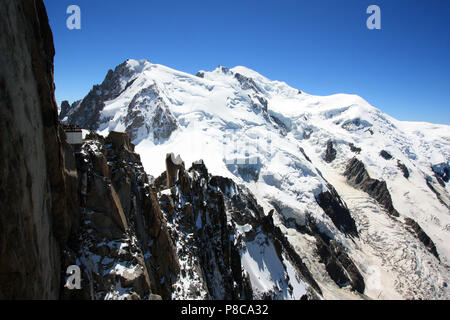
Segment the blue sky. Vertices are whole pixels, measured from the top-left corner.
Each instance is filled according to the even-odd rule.
[[[85,96],[94,85],[102,82],[107,72],[128,58],[145,59],[193,74],[200,70],[213,70],[219,65],[230,67],[242,65],[257,71],[270,79],[284,81],[294,87],[312,94],[325,95],[336,93],[358,94],[383,111],[400,120],[421,121],[450,124],[450,0],[370,0],[311,0],[307,1],[295,0],[206,0],[163,1],[143,0],[44,0],[53,32],[56,51],[55,68],[56,97],[59,102],[66,99],[72,102]],[[66,26],[66,8],[74,3],[81,8],[81,30],[69,30]],[[370,30],[366,28],[367,6],[377,4],[381,9],[381,30]]]

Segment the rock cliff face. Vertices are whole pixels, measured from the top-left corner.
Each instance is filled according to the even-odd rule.
[[[81,227],[73,234],[70,246],[64,255],[65,267],[76,264],[82,268],[82,291],[64,289],[64,298],[97,299],[148,299],[155,293],[166,299],[171,298],[171,290],[179,269],[177,256],[155,193],[141,164],[139,155],[136,154],[128,136],[123,133],[111,132],[107,139],[92,133],[87,136],[80,152],[76,154],[81,200]]]
[[[409,227],[410,231],[414,233],[417,237],[425,246],[438,260],[440,259],[436,249],[435,245],[431,239],[423,230],[417,222],[412,219],[408,218],[405,218],[405,224]]]
[[[333,143],[330,139],[327,143],[327,146],[324,158],[325,161],[329,163],[333,162],[336,158],[337,151],[335,150],[333,146]]]
[[[65,142],[64,134],[58,123],[57,105],[54,98],[53,67],[54,50],[52,36],[45,9],[42,1],[25,0],[21,1],[5,0],[0,3],[0,45],[2,56],[0,66],[0,175],[0,204],[3,209],[0,218],[0,298],[55,299],[59,297],[60,285],[60,253],[65,246],[72,228],[76,227],[77,202],[74,184],[77,180],[76,174],[65,154],[70,148]]]
[[[399,214],[393,206],[392,199],[388,189],[385,181],[376,180],[371,178],[368,173],[363,163],[356,158],[352,158],[348,163],[344,174],[347,178],[348,183],[363,191],[367,193],[380,204],[384,207],[389,214],[398,218]]]
[[[354,220],[345,204],[341,199],[334,188],[330,184],[328,187],[330,191],[323,192],[318,195],[317,200],[319,204],[326,214],[330,217],[334,224],[338,229],[346,234],[354,237],[358,237],[358,231]]]

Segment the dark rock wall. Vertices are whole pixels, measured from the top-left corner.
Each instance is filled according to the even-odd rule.
[[[383,149],[380,153],[380,156],[386,160],[391,160],[393,157],[390,153],[384,150]]]
[[[436,178],[441,186],[445,187],[445,184],[449,182],[450,176],[450,165],[447,163],[439,163],[441,164],[433,165],[431,168],[434,173],[435,173]]]
[[[439,261],[440,259],[437,250],[434,243],[431,239],[424,231],[417,222],[412,219],[408,218],[405,218],[405,222],[406,226],[410,229],[425,246]]]
[[[331,238],[321,231],[316,221],[311,216],[307,216],[305,225],[301,226],[294,222],[293,224],[286,221],[291,227],[295,227],[300,233],[307,234],[315,238],[316,247],[315,250],[319,259],[319,262],[325,265],[325,269],[333,281],[340,287],[346,287],[348,286],[353,290],[363,294],[365,290],[365,285],[364,278],[356,265],[347,253],[345,248],[342,244]],[[358,236],[358,234],[352,236]]]
[[[408,168],[399,160],[397,160],[397,166],[402,172],[403,176],[407,179],[409,179],[410,173]]]
[[[344,287],[350,285],[352,289],[360,293],[364,293],[365,287],[364,279],[357,267],[347,254],[339,243],[329,239],[323,235],[316,234],[316,240],[317,252],[328,273],[334,282],[340,287]]]
[[[333,162],[336,158],[337,152],[334,148],[333,142],[330,139],[327,143],[327,147],[325,153],[324,160],[328,163],[329,163]]]
[[[354,237],[358,237],[358,231],[354,220],[351,215],[349,210],[336,191],[331,185],[327,185],[330,191],[320,193],[317,197],[317,201],[320,206],[324,211],[331,219],[336,227],[342,232],[346,234]]]
[[[76,172],[64,167],[66,162],[64,148],[71,147],[63,145],[64,134],[59,127],[57,117],[57,107],[54,97],[53,68],[54,49],[52,36],[43,2],[39,0],[5,0],[0,2],[0,47],[1,51],[0,76],[0,178],[0,203],[2,210],[0,217],[0,298],[17,299],[55,299],[59,297],[60,277],[60,252],[65,245],[77,213],[76,199],[70,193],[73,188]]]
[[[429,188],[435,195],[438,200],[445,206],[450,209],[450,198],[448,193],[445,188],[445,185],[440,178],[437,177],[436,180],[429,176],[426,176],[425,181],[426,184]]]
[[[347,178],[347,181],[353,186],[367,193],[386,209],[389,214],[398,218],[399,214],[393,206],[392,199],[388,189],[385,181],[376,180],[371,178],[368,173],[363,163],[356,158],[352,158],[348,163],[344,174]]]
[[[356,146],[352,143],[349,143],[350,150],[355,153],[358,154],[360,154],[362,150],[362,149]]]

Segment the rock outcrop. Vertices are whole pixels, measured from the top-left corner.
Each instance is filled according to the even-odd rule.
[[[294,220],[286,221],[290,227],[294,227],[300,232],[314,239],[315,247],[315,251],[318,257],[320,263],[321,263],[325,266],[325,270],[331,279],[339,288],[348,287],[353,291],[363,294],[366,287],[364,279],[360,271],[354,262],[347,253],[345,247],[340,243],[334,239],[332,239],[327,235],[321,231],[316,221],[311,216],[307,216],[305,225],[298,225]],[[279,228],[275,228],[275,235],[280,233]],[[291,247],[288,243],[286,247]]]
[[[320,206],[324,211],[331,219],[336,227],[342,232],[346,234],[354,237],[358,237],[358,232],[356,224],[349,211],[347,207],[335,190],[331,185],[327,185],[330,191],[320,193],[317,197],[317,201]]]
[[[178,179],[179,173],[181,173],[185,170],[185,166],[183,161],[182,160],[178,154],[177,158],[173,153],[170,153],[166,155],[165,165],[166,163],[166,175],[167,187],[171,187]]]
[[[391,160],[393,157],[390,153],[385,150],[381,150],[380,155],[380,156],[386,160]]]
[[[295,295],[292,284],[301,283],[305,286],[305,294],[312,299],[320,293],[320,289],[295,251],[289,244],[280,230],[273,225],[272,212],[266,215],[251,193],[242,189],[229,179],[210,175],[202,161],[193,164],[189,170],[180,172],[178,181],[170,188],[160,191],[160,205],[167,220],[169,232],[173,240],[177,245],[177,253],[180,263],[180,273],[172,295],[174,299],[273,299],[283,297],[292,299]],[[257,270],[250,269],[253,260],[261,266],[265,265],[271,278],[266,280],[257,278],[264,276],[264,272],[257,274]],[[271,287],[261,288],[258,284],[265,282],[272,283]],[[285,275],[281,277],[277,270],[275,274],[273,268],[284,270]],[[292,267],[293,273],[289,274],[288,269]],[[290,282],[288,277],[295,277]]]
[[[383,206],[390,215],[397,217],[399,216],[399,214],[393,205],[391,196],[388,189],[385,181],[376,180],[371,178],[368,173],[364,165],[361,161],[356,158],[352,158],[347,165],[346,169],[343,175],[347,177],[348,183],[355,187],[369,194],[373,198],[381,205]]]
[[[133,141],[142,137],[146,137],[151,134],[154,142],[159,143],[169,138],[173,131],[177,130],[177,122],[175,118],[169,110],[163,99],[160,97],[160,93],[155,85],[153,85],[138,92],[127,107],[127,114],[125,118],[126,132]],[[148,114],[152,114],[154,115],[148,118]]]
[[[397,166],[401,171],[403,175],[406,179],[409,179],[410,173],[408,168],[399,160],[397,160]]]
[[[349,143],[350,150],[355,153],[358,154],[360,154],[362,150],[361,148],[355,146],[353,143]]]
[[[430,190],[434,193],[436,197],[440,202],[442,204],[448,208],[450,209],[450,196],[447,191],[445,187],[445,184],[442,179],[441,179],[437,176],[436,175],[434,180],[431,176],[426,176],[425,179],[426,184]]]
[[[344,250],[340,244],[323,235],[316,234],[316,238],[317,252],[328,273],[335,283],[340,287],[344,287],[350,285],[350,287],[360,293],[364,293],[365,287],[364,279],[357,267]]]
[[[330,139],[327,143],[327,146],[324,157],[324,160],[329,163],[333,162],[336,158],[337,152],[334,148],[333,142]]]
[[[441,186],[445,187],[445,184],[449,182],[450,176],[450,167],[449,163],[439,163],[441,164],[434,165],[432,166],[432,170],[434,173],[437,180]]]
[[[64,119],[66,115],[70,110],[71,106],[69,102],[70,101],[65,100],[63,101],[62,101],[60,106],[59,117],[63,119]]]
[[[81,150],[77,155],[77,164],[79,176],[87,182],[79,181],[85,191],[80,193],[82,197],[82,223],[80,229],[73,235],[74,239],[70,248],[65,252],[65,262],[80,265],[83,277],[82,291],[64,290],[64,298],[97,299],[148,299],[155,294],[167,300],[171,297],[172,286],[178,273],[178,259],[154,190],[150,184],[147,176],[128,136],[123,133],[111,132],[107,139],[93,133],[87,135]]]
[[[440,260],[436,247],[434,243],[431,239],[424,231],[417,222],[412,219],[408,218],[405,218],[405,223],[408,229],[415,234],[418,238],[433,255],[439,260]]]

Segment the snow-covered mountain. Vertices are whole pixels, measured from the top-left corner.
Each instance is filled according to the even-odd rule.
[[[128,60],[108,73],[103,83],[93,88],[85,98],[70,105],[66,101],[61,107],[60,118],[62,122],[76,124],[86,129],[94,130],[105,136],[112,131],[126,132],[132,138],[147,173],[157,178],[165,169],[166,153],[175,152],[188,164],[202,159],[211,174],[232,179],[240,187],[251,192],[267,214],[274,209],[274,221],[320,287],[323,297],[327,299],[358,298],[388,299],[429,298],[449,299],[450,259],[450,126],[399,121],[383,113],[358,96],[341,94],[322,97],[308,94],[278,81],[273,81],[245,67],[226,68],[222,66],[211,72],[199,71],[196,76],[145,61]],[[266,268],[258,268],[257,258],[248,249],[245,258],[252,287],[258,287],[258,278],[270,279]],[[331,261],[340,261],[337,268]]]

